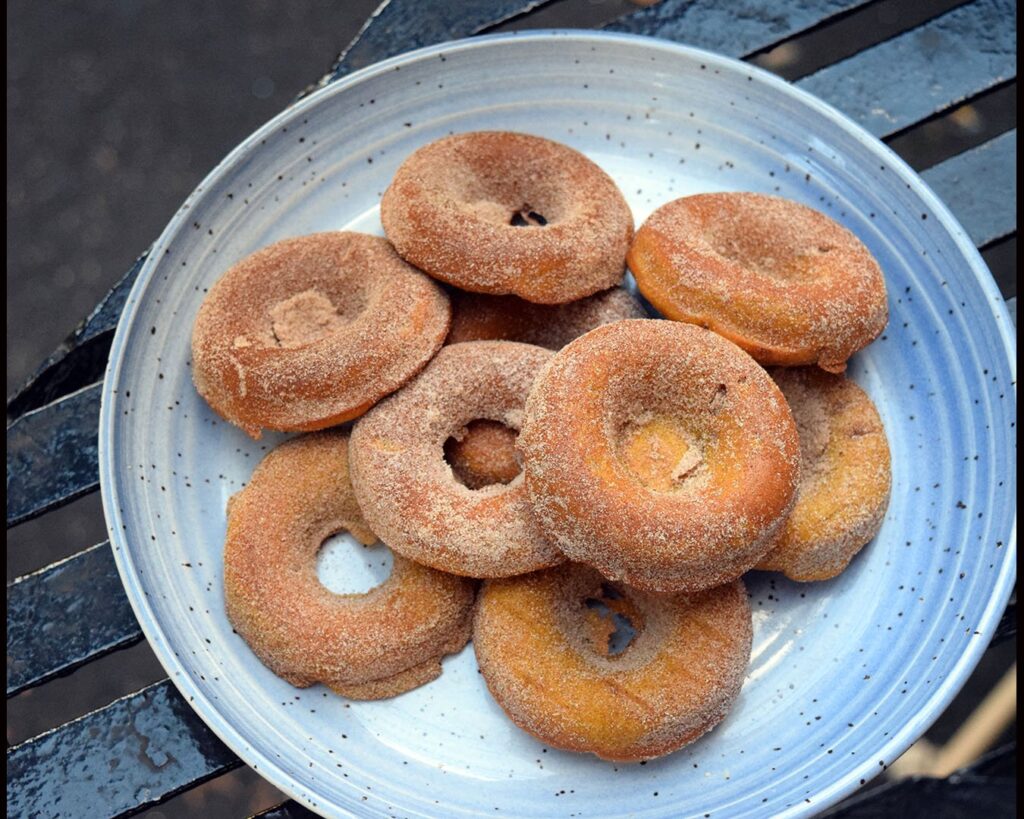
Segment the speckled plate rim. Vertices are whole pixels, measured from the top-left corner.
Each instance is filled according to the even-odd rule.
[[[1011,374],[1016,378],[1016,331],[1005,302],[981,255],[950,211],[914,170],[884,144],[831,105],[756,66],[690,46],[639,35],[568,29],[552,29],[483,36],[441,43],[405,53],[367,67],[319,89],[278,114],[231,151],[186,198],[185,206],[194,201],[219,177],[259,147],[261,141],[290,120],[318,106],[323,99],[405,64],[445,52],[483,48],[497,42],[573,39],[584,43],[632,42],[654,50],[696,57],[708,64],[734,70],[738,68],[791,99],[822,114],[885,162],[929,207],[944,231],[952,238],[991,309]],[[187,206],[178,210],[151,249],[130,292],[112,343],[101,395],[98,449],[101,495],[115,561],[130,604],[151,647],[174,684],[207,726],[250,767],[258,767],[262,776],[291,797],[316,811],[314,803],[273,760],[248,745],[237,728],[225,719],[191,679],[185,667],[169,647],[162,629],[143,592],[123,531],[111,452],[116,415],[112,409],[127,339],[147,287],[158,269],[164,247],[189,218]],[[877,758],[896,759],[934,722],[963,686],[988,645],[1016,581],[1016,512],[992,593],[976,628],[989,638],[970,642],[951,672],[924,703],[915,716],[879,746]],[[812,812],[817,813],[858,789],[861,780],[878,774],[873,762],[864,761],[815,795]],[[784,815],[807,813],[796,805]],[[357,816],[341,805],[334,806],[344,815]]]

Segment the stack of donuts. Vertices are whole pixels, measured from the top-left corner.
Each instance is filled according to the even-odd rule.
[[[451,135],[418,149],[399,167],[380,204],[385,238],[340,230],[283,240],[236,262],[210,290],[196,317],[191,347],[195,387],[215,411],[255,438],[265,429],[303,433],[272,450],[228,506],[224,574],[227,613],[234,628],[267,667],[294,686],[325,684],[347,698],[392,697],[440,676],[442,659],[472,641],[480,670],[493,697],[517,725],[550,746],[624,762],[658,757],[693,741],[722,721],[740,693],[752,646],[751,611],[741,576],[753,569],[783,572],[797,582],[838,576],[881,526],[890,490],[889,449],[879,416],[869,397],[843,374],[848,358],[878,336],[887,322],[886,288],[880,268],[856,235],[801,203],[755,193],[706,193],[667,202],[635,232],[630,208],[610,177],[581,153],[551,140],[506,131]],[[391,576],[366,594],[333,594],[317,578],[317,554],[326,539],[343,530],[365,544],[383,541],[395,554]],[[650,310],[622,286],[627,265]]]

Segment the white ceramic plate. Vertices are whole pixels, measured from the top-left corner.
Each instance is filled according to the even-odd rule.
[[[188,200],[159,239],[133,289],[116,335],[104,388],[100,433],[102,490],[113,547],[130,600],[154,651],[199,714],[230,747],[274,784],[322,814],[412,816],[676,816],[803,815],[819,811],[875,776],[925,730],[961,686],[991,637],[1015,575],[1013,334],[1011,320],[981,258],[945,207],[896,156],[828,106],[749,65],[657,40],[582,32],[541,32],[450,43],[380,63],[319,91],[274,119],[226,158]],[[204,292],[233,262],[276,239],[335,227],[380,232],[377,204],[397,165],[416,147],[448,133],[484,128],[521,130],[563,141],[589,154],[619,182],[639,222],[664,201],[698,191],[742,189],[777,193],[822,209],[857,233],[878,257],[888,279],[891,319],[886,335],[854,358],[850,372],[878,404],[891,442],[894,478],[891,507],[880,535],[837,581],[802,586],[765,573],[748,576],[756,623],[752,662],[738,705],[720,727],[688,749],[645,765],[618,765],[549,749],[511,725],[485,691],[470,647],[447,661],[441,679],[391,701],[351,704],[320,687],[298,691],[271,675],[232,631],[223,612],[221,575],[225,501],[243,484],[274,437],[256,444],[212,414],[191,386],[189,332]],[[388,567],[371,557],[362,576],[337,588],[365,588]],[[345,567],[362,558],[342,542],[334,556]]]

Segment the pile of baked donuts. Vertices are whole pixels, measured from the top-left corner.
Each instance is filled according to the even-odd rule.
[[[880,418],[869,397],[843,374],[848,358],[879,335],[888,319],[881,268],[854,234],[818,211],[782,198],[752,193],[712,193],[683,197],[659,207],[635,233],[631,210],[610,176],[580,152],[546,139],[505,131],[450,135],[414,151],[398,169],[380,204],[385,238],[340,230],[286,239],[240,260],[211,288],[195,318],[191,363],[197,390],[217,413],[258,439],[263,429],[304,433],[272,449],[228,506],[224,572],[227,614],[234,628],[266,666],[295,687],[323,683],[347,698],[392,697],[440,676],[442,658],[473,642],[480,671],[493,697],[516,724],[550,746],[625,762],[673,752],[718,725],[736,701],[750,657],[753,622],[741,575],[753,569],[782,572],[798,582],[836,577],[880,528],[890,490],[889,450]],[[364,594],[333,594],[317,580],[317,557],[324,541],[343,530],[366,545],[381,540],[395,555],[389,579]],[[656,318],[622,284],[627,265]]]

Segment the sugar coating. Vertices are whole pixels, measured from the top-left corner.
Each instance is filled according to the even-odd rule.
[[[496,296],[456,291],[451,294],[452,306],[452,323],[446,343],[450,344],[471,340],[501,339],[538,345],[553,350],[557,350],[584,333],[601,325],[624,319],[645,317],[645,312],[639,302],[627,291],[619,286],[582,299],[559,305],[541,305],[528,302],[515,296]]]
[[[434,277],[469,291],[497,294],[514,294],[535,303],[558,304],[581,298],[616,285],[624,275],[626,251],[633,236],[633,219],[627,203],[611,178],[586,156],[560,143],[530,135],[509,132],[483,131],[452,135],[419,148],[402,163],[381,200],[381,217],[385,233],[401,256]],[[539,213],[547,223],[512,224],[516,215]]]
[[[697,739],[724,719],[738,696],[750,657],[752,630],[750,606],[741,580],[695,594],[652,594],[621,586],[613,590],[633,618],[641,620],[636,637],[623,653],[611,658],[593,644],[593,632],[584,601],[605,595],[608,582],[592,569],[578,564],[569,564],[523,576],[484,582],[474,620],[473,642],[480,669],[492,695],[515,723],[551,747],[592,753],[614,761],[638,761],[669,753]]]
[[[758,564],[758,568],[783,572],[792,579],[800,581],[825,580],[839,575],[854,556],[879,532],[889,501],[891,484],[890,453],[882,421],[872,401],[858,385],[843,376],[829,374],[815,368],[772,369],[771,374],[785,396],[796,421],[801,444],[802,470],[796,505],[771,550]]]
[[[536,346],[504,341],[477,341],[443,347],[424,371],[402,390],[376,406],[354,425],[351,443],[351,466],[356,495],[362,510],[374,530],[395,551],[414,561],[469,577],[504,577],[556,564],[564,560],[533,515],[522,474],[507,484],[495,484],[475,491],[457,481],[444,457],[444,443],[476,419],[491,420],[519,430],[527,394],[540,368],[551,358],[552,352]]]
[[[695,591],[732,581],[754,566],[767,551],[794,503],[799,474],[799,439],[789,406],[767,373],[736,345],[708,330],[693,325],[663,320],[627,320],[599,327],[573,341],[554,356],[537,379],[530,394],[518,442],[534,511],[560,550],[571,559],[592,565],[608,577],[651,592]],[[630,429],[657,421],[680,428],[700,454],[674,465],[678,479],[668,486],[654,486],[633,471],[621,448],[631,442]]]
[[[705,325],[740,345],[762,364],[792,365],[815,364],[829,371],[842,372],[848,357],[880,335],[889,317],[883,273],[868,250],[853,233],[818,211],[783,198],[752,193],[712,193],[679,198],[658,208],[639,229],[628,255],[628,263],[643,294],[668,318]]]
[[[294,438],[271,451],[258,466],[248,484],[230,502],[224,555],[226,608],[230,623],[267,667],[293,685],[304,687],[320,682],[351,698],[375,699],[401,693],[441,674],[440,658],[461,649],[468,641],[475,583],[413,563],[396,554],[391,575],[384,583],[364,594],[334,594],[318,581],[316,563],[318,552],[326,538],[345,530],[367,546],[377,540],[358,508],[349,478],[347,435],[337,430]]]
[[[435,282],[403,261],[384,238],[340,230],[283,240],[252,254],[233,266],[211,289],[201,305],[192,332],[193,378],[197,389],[215,411],[257,439],[264,428],[287,431],[305,431],[329,427],[357,416],[417,373],[442,344],[451,319],[447,295]]]

